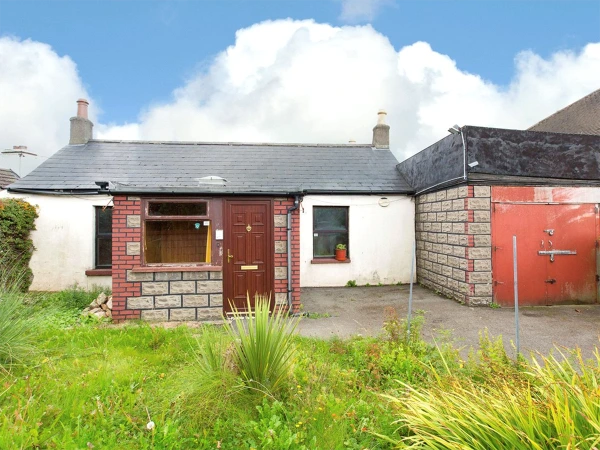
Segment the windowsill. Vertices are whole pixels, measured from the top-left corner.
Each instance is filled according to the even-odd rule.
[[[217,272],[222,271],[222,266],[141,266],[132,268],[132,272],[150,273],[151,272]]]
[[[110,268],[104,268],[100,269],[89,269],[85,271],[85,275],[88,276],[112,276],[112,269]]]
[[[335,258],[315,258],[311,260],[311,264],[343,264],[350,263],[352,259],[348,258],[343,261],[336,260]]]

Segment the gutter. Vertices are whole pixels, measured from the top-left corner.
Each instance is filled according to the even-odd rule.
[[[65,192],[66,191],[40,190],[31,189],[23,188],[10,188],[6,190],[10,193],[24,193],[28,194],[49,195],[63,195],[67,196],[80,195],[99,195],[108,194],[108,191],[90,190],[81,190]]]
[[[294,205],[287,209],[287,271],[288,287],[287,291],[288,313],[292,315],[292,296],[293,292],[292,277],[292,247],[291,243],[292,221],[292,212],[298,210],[300,201],[300,196],[295,194],[294,199]]]

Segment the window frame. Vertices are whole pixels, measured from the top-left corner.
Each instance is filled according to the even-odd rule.
[[[338,208],[342,208],[345,210],[345,214],[346,230],[345,229],[347,243],[346,254],[349,262],[350,254],[350,236],[349,211],[350,207],[347,205],[313,205],[313,216],[312,221],[313,243],[312,256],[313,260],[332,260],[335,256],[335,247],[334,250],[334,255],[331,256],[327,255],[315,255],[314,233],[337,234],[341,233],[340,230],[336,230],[318,229],[317,231],[316,224],[316,215],[315,213],[316,209]]]
[[[208,198],[166,198],[155,197],[142,199],[141,230],[141,265],[144,267],[166,268],[191,267],[208,267],[218,265],[218,257],[217,248],[215,248],[214,230],[217,225],[218,219],[213,212],[215,200]],[[148,263],[146,260],[146,222],[188,221],[191,220],[209,220],[211,223],[210,235],[211,249],[211,262],[178,263]],[[150,203],[206,203],[206,214],[202,215],[149,215],[149,209]]]
[[[109,265],[103,264],[99,264],[99,248],[100,238],[110,238],[111,244],[111,250],[113,241],[112,234],[113,236],[112,230],[113,206],[94,206],[95,214],[95,223],[94,254],[94,269],[112,269],[112,249],[111,252],[111,262]],[[106,232],[100,232],[99,227],[100,216],[99,211],[105,211],[110,209],[111,223],[111,229],[110,233]]]

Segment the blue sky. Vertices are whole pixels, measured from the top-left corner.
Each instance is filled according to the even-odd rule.
[[[0,0],[0,37],[6,45],[0,56],[10,63],[4,75],[0,66],[0,87],[10,94],[0,94],[0,116],[12,131],[0,139],[2,148],[23,143],[41,155],[48,156],[63,145],[77,95],[89,97],[98,137],[215,140],[281,140],[334,141],[348,137],[367,139],[379,106],[388,109],[391,124],[407,138],[400,140],[393,130],[394,152],[399,159],[442,137],[431,129],[445,129],[448,122],[458,122],[492,126],[525,127],[600,86],[592,76],[597,67],[600,38],[600,0],[507,0],[294,0],[175,0],[135,1],[53,0],[46,1]],[[24,123],[35,115],[34,100],[45,116],[44,135],[34,137]],[[329,129],[319,129],[320,114],[332,115],[332,109],[341,119],[328,121]],[[346,109],[370,109],[350,118]],[[263,45],[270,60],[252,65],[263,57]],[[339,56],[324,60],[322,52]],[[281,114],[289,114],[285,124],[279,121]],[[357,97],[354,103],[344,100],[348,95]],[[224,104],[232,106],[226,114],[221,110]],[[14,163],[0,158],[0,166]],[[248,101],[254,95],[256,108]]]

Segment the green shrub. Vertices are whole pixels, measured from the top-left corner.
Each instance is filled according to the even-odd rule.
[[[1,199],[0,204],[0,289],[9,290],[16,289],[25,293],[33,281],[33,275],[29,263],[34,250],[33,242],[30,237],[31,231],[35,229],[35,220],[38,216],[36,208],[23,200],[17,199]]]
[[[289,319],[286,313],[281,311],[270,313],[270,297],[262,295],[255,295],[255,306],[253,312],[249,313],[235,309],[233,315],[231,324],[228,323],[226,328],[234,343],[235,360],[241,377],[248,386],[269,392],[274,392],[279,389],[290,373],[295,357],[295,351],[293,343],[293,333],[298,323],[298,319]],[[250,300],[248,296],[248,310],[252,309]]]

